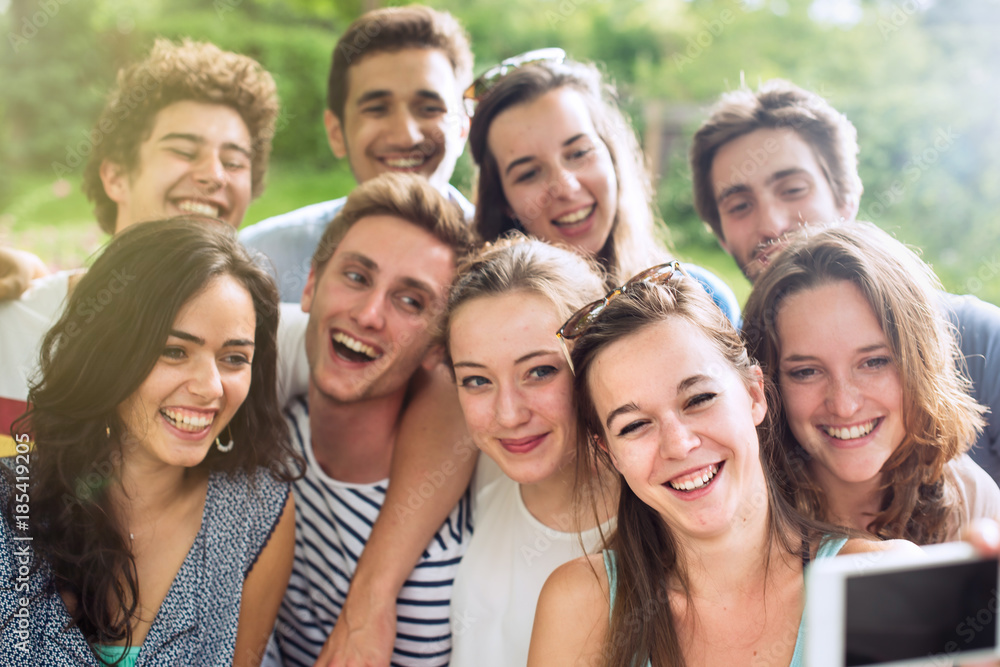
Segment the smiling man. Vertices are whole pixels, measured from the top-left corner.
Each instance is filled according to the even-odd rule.
[[[286,412],[294,442],[307,462],[305,476],[293,485],[297,504],[295,566],[266,665],[313,665],[340,615],[360,557],[384,501],[399,422],[411,377],[419,369],[430,369],[440,361],[439,329],[456,264],[472,248],[472,236],[459,209],[419,176],[388,174],[370,180],[354,191],[322,237],[313,258],[302,300],[302,310],[309,314],[304,343],[310,371],[307,394],[291,400]],[[448,665],[450,650],[449,607],[452,579],[470,536],[468,495],[464,496],[442,525],[398,595],[394,665]]]
[[[183,214],[200,214],[219,219],[235,228],[240,225],[249,202],[262,191],[279,104],[273,77],[251,58],[222,50],[212,44],[187,41],[178,44],[158,39],[146,59],[119,71],[116,86],[89,136],[93,149],[84,173],[83,190],[95,206],[95,215],[103,231],[114,234],[135,223]],[[41,338],[58,317],[77,273],[61,272],[34,281],[28,291],[18,299],[0,303],[0,413],[0,455],[12,444],[9,434],[10,423],[26,409],[27,382],[36,365]],[[113,298],[113,286],[109,286],[108,298]]]
[[[756,93],[746,87],[724,94],[694,136],[691,152],[695,204],[701,218],[709,225],[723,248],[735,259],[751,283],[768,266],[772,253],[779,250],[786,234],[800,227],[856,218],[863,189],[857,169],[857,131],[847,118],[820,96],[778,79],[764,83]],[[1000,481],[1000,308],[969,295],[940,294],[940,306],[954,326],[972,385],[971,395],[989,410],[986,428],[969,454],[995,479]]]
[[[461,94],[471,81],[473,59],[465,31],[450,14],[416,5],[375,10],[358,18],[341,37],[333,51],[324,121],[330,147],[337,158],[346,158],[359,185],[384,172],[418,173],[464,210],[466,218],[472,219],[472,205],[448,182],[463,148],[469,124],[461,103]],[[307,206],[245,228],[239,237],[246,246],[262,252],[272,260],[283,301],[299,302],[310,267],[310,259],[325,228],[343,206],[345,197]]]

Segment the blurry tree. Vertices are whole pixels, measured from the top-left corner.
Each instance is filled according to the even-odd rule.
[[[463,20],[472,38],[479,72],[505,57],[543,46],[561,46],[578,59],[599,61],[618,86],[624,104],[658,160],[660,210],[679,246],[715,245],[693,212],[686,156],[690,135],[721,91],[781,76],[823,94],[857,125],[862,150],[860,168],[866,189],[860,213],[922,248],[951,288],[1000,301],[1000,209],[1000,74],[993,65],[1000,60],[1000,0],[473,0],[426,0]],[[257,58],[275,75],[285,107],[275,140],[274,160],[329,170],[334,163],[320,123],[330,52],[338,35],[359,13],[380,3],[376,0],[99,0],[0,0],[0,26],[8,42],[0,52],[0,162],[3,170],[48,170],[84,139],[118,67],[146,51],[155,35],[206,39]],[[466,157],[455,180],[468,188],[472,170]],[[12,195],[0,182],[0,211]]]

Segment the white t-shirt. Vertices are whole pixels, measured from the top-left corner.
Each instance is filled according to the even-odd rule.
[[[614,521],[609,521],[582,534],[575,532],[562,532],[547,527],[530,514],[524,503],[517,483],[502,474],[497,478],[479,486],[473,503],[474,535],[455,577],[451,608],[452,650],[451,667],[506,667],[526,664],[531,633],[538,596],[545,581],[558,566],[593,551],[600,546],[600,529],[608,536]],[[496,466],[489,457],[480,456],[476,479],[496,472]]]
[[[962,539],[961,533],[973,520],[985,517],[1000,521],[1000,489],[987,472],[971,459],[969,455],[965,454],[945,465],[944,475],[953,482],[953,487],[957,492],[960,509],[952,515],[946,541],[956,541]]]
[[[10,430],[12,422],[25,411],[29,381],[37,370],[41,343],[47,331],[55,324],[62,312],[68,292],[69,277],[76,271],[63,271],[33,281],[28,290],[18,299],[0,302],[0,456],[10,456],[14,454]],[[79,326],[86,326],[89,312],[80,312],[79,317]]]

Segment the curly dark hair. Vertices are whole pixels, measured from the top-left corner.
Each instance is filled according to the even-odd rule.
[[[252,150],[251,163],[252,197],[258,197],[263,191],[272,142],[280,106],[274,79],[257,61],[249,57],[221,50],[214,44],[184,40],[179,44],[163,39],[157,39],[148,57],[119,71],[116,86],[95,125],[94,134],[103,138],[94,145],[83,175],[83,191],[94,204],[97,220],[104,231],[114,234],[118,206],[107,196],[99,173],[102,162],[108,160],[131,172],[138,166],[139,147],[151,134],[158,111],[174,103],[187,100],[229,106],[239,113],[249,132]]]
[[[34,434],[31,489],[32,511],[44,519],[31,524],[36,567],[48,566],[53,587],[77,600],[72,619],[91,643],[104,644],[124,640],[130,645],[139,587],[127,531],[119,522],[106,492],[115,479],[124,452],[123,443],[127,429],[118,407],[138,390],[157,362],[179,310],[218,276],[232,277],[250,294],[256,314],[255,345],[249,393],[228,424],[236,447],[226,455],[212,448],[196,469],[225,472],[269,470],[276,479],[291,480],[301,468],[301,459],[294,455],[286,425],[277,404],[276,379],[278,292],[271,278],[239,243],[234,230],[208,218],[182,217],[133,225],[114,238],[72,292],[64,313],[43,340],[39,375],[28,393],[29,410],[14,423],[13,432]]]

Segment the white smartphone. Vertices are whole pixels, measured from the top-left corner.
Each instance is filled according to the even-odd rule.
[[[806,590],[806,666],[811,667],[879,667],[944,666],[975,660],[999,657],[997,592],[1000,563],[997,558],[980,558],[971,545],[963,542],[924,547],[924,559],[912,553],[884,552],[848,555],[816,561],[808,568]]]

